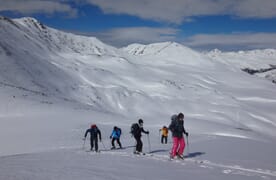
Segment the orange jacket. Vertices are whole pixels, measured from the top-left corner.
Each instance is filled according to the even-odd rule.
[[[164,128],[164,127],[161,129],[160,130],[162,134],[162,135],[167,137],[169,132],[168,129],[169,128]]]

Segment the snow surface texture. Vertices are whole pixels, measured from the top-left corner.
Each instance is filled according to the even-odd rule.
[[[95,38],[79,36],[49,28],[32,18],[12,19],[0,17],[0,162],[0,179],[38,179],[165,179],[276,179],[275,141],[276,133],[276,111],[275,85],[269,81],[241,71],[241,61],[229,62],[223,53],[217,57],[199,53],[177,43],[169,42],[146,45],[133,44],[121,50],[104,44]],[[185,127],[190,134],[189,143],[184,153],[189,157],[183,161],[168,161],[168,156],[171,146],[171,139],[168,145],[160,144],[159,128],[170,123],[170,115],[180,112],[185,113]],[[152,152],[153,156],[136,156],[132,154],[134,142],[129,133],[130,125],[143,117],[145,129],[150,130],[150,137],[143,136],[144,152]],[[101,153],[85,152],[90,148],[87,141],[84,150],[82,138],[85,131],[92,123],[96,123],[102,132],[104,142],[100,144]],[[113,151],[105,151],[111,147],[109,137],[114,125],[121,127],[123,131],[121,140],[125,149]],[[267,68],[267,64],[273,64],[273,57],[267,62],[258,61],[258,53],[247,54],[260,68]],[[245,67],[256,67],[249,63]]]

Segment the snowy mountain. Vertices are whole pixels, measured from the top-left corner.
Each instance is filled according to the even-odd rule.
[[[208,64],[212,63],[208,60],[204,59],[204,57],[199,53],[189,48],[177,43],[173,42],[166,42],[162,43],[157,43],[146,45],[136,44],[132,44],[126,47],[122,48],[122,50],[131,54],[145,58],[152,59],[160,64],[160,60],[162,63],[171,64],[178,64],[193,65],[197,66],[200,64]]]
[[[250,118],[240,117],[242,103],[254,105],[261,103],[276,102],[273,98],[274,90],[273,85],[269,85],[272,89],[269,90],[271,94],[265,97],[260,97],[265,88],[262,83],[266,83],[260,79],[252,77],[241,71],[241,68],[249,67],[251,68],[255,67],[264,68],[270,67],[269,63],[273,64],[275,55],[276,54],[274,50],[268,50],[262,51],[258,50],[249,52],[239,52],[239,54],[245,54],[248,60],[242,62],[243,58],[238,59],[234,62],[228,58],[223,56],[221,59],[214,57],[221,57],[216,54],[224,54],[219,51],[214,51],[206,55],[205,54],[201,54],[179,44],[172,42],[166,42],[147,45],[135,44],[130,45],[122,49],[122,50],[130,53],[141,59],[146,59],[146,61],[166,66],[172,63],[176,65],[183,65],[181,74],[184,76],[179,76],[180,79],[184,80],[182,84],[195,89],[199,93],[189,94],[189,90],[185,89],[185,96],[192,97],[200,99],[200,104],[211,109],[219,109],[223,106],[222,102],[213,102],[219,99],[225,102],[231,102],[235,104],[227,103],[229,105],[238,105],[237,109],[233,108],[231,111],[229,108],[229,114],[223,110],[223,116],[227,115],[236,121],[236,125],[240,126],[240,118],[244,120],[248,118],[251,120],[255,118],[261,119],[269,122],[267,118],[261,118],[262,116],[251,114],[257,110],[248,110]],[[247,127],[252,123],[246,122],[243,127],[239,127],[238,129],[252,129]],[[214,116],[206,112],[202,114],[198,114],[199,116]],[[238,56],[237,53],[229,53],[232,58],[234,55]],[[264,62],[260,62],[259,57],[264,57]],[[262,108],[264,114],[267,114],[265,108]],[[212,112],[218,112],[215,110],[208,110]],[[202,113],[204,108],[199,108]],[[248,61],[250,57],[253,61]],[[274,121],[271,125],[275,126]],[[259,127],[252,124],[255,128]],[[205,105],[201,104],[205,102],[207,103]],[[175,84],[174,80],[171,84]],[[220,114],[221,110],[217,113]],[[218,106],[214,106],[215,103]]]
[[[91,95],[96,94],[93,88],[89,87],[83,78],[74,72],[79,72],[78,65],[83,62],[75,60],[73,55],[80,56],[83,61],[89,61],[89,58],[104,59],[105,57],[114,56],[115,52],[114,48],[105,45],[95,38],[88,38],[61,32],[47,27],[31,18],[25,18],[12,20],[1,18],[1,63],[1,83],[5,85],[13,86],[24,89],[30,92],[34,92],[45,95],[51,95],[68,99],[69,100],[74,100],[81,101],[85,98],[85,103],[89,103],[93,104],[95,97],[88,97],[81,92],[87,90]],[[94,68],[94,71],[101,71],[101,69]],[[71,97],[68,97],[68,93],[72,93]]]
[[[274,83],[276,83],[276,51],[275,49],[255,50],[248,51],[230,52],[222,52],[216,49],[212,51],[207,53],[207,57],[208,56],[213,59],[242,70],[249,73],[249,74],[256,75],[259,77],[263,77],[273,82]]]
[[[276,111],[275,85],[268,81],[240,71],[242,62],[235,66],[225,54],[217,52],[215,56],[202,54],[184,46],[173,42],[158,43],[147,45],[134,44],[122,49],[117,49],[107,45],[93,37],[86,37],[63,32],[46,26],[32,18],[12,19],[0,17],[0,162],[0,179],[89,179],[93,176],[97,179],[168,179],[183,177],[190,179],[211,179],[272,179],[276,177],[275,157]],[[185,113],[185,126],[189,134],[189,145],[185,152],[189,158],[184,161],[167,162],[167,158],[172,144],[163,145],[159,143],[159,128],[170,123],[171,115],[179,112]],[[136,122],[140,118],[144,119],[144,128],[150,130],[150,136],[144,136],[144,151],[153,152],[154,156],[137,157],[132,154],[133,140],[128,133],[131,123]],[[94,122],[102,131],[103,141],[100,147],[102,153],[85,152],[82,148],[89,149],[89,143],[85,144],[81,140],[85,131]],[[123,131],[122,142],[125,149],[112,152],[107,150],[110,143],[109,136],[114,125],[120,126]],[[273,59],[268,57],[265,64],[257,62],[259,68],[268,68]],[[254,68],[255,64],[247,61],[243,67]],[[260,53],[249,55],[245,54],[256,61]],[[115,168],[110,162],[116,163]],[[173,173],[167,173],[164,168]]]

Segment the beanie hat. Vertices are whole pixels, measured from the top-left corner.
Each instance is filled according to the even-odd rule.
[[[179,119],[184,119],[184,114],[183,113],[179,113],[177,117]]]

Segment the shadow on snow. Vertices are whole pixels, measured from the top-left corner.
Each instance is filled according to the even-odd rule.
[[[189,154],[184,157],[186,158],[192,158],[206,154],[205,152],[192,152],[194,153],[189,153]]]

